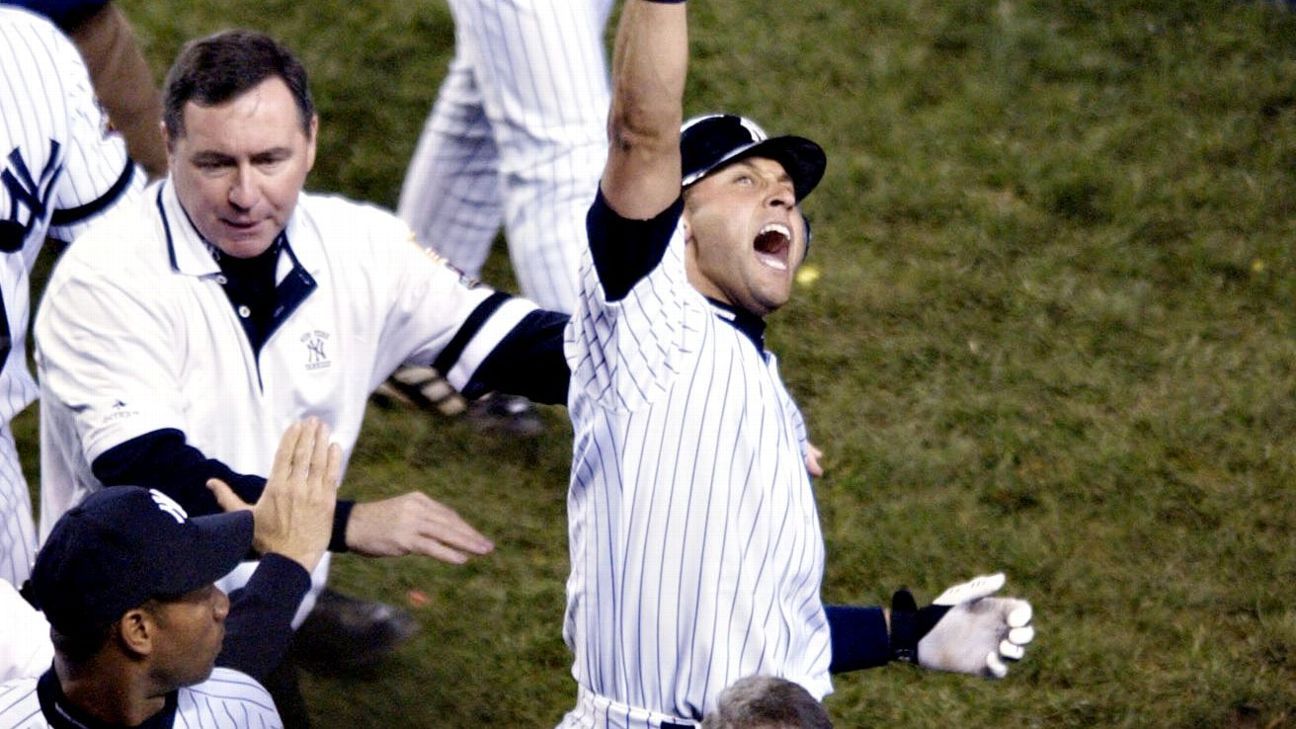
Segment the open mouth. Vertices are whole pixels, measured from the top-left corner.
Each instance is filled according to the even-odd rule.
[[[786,225],[779,223],[769,223],[762,227],[755,238],[754,247],[757,257],[763,264],[780,271],[788,271],[788,258],[792,240],[791,231]]]

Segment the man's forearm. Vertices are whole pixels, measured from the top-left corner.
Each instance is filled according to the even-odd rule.
[[[96,458],[91,467],[94,476],[105,486],[133,485],[156,489],[172,498],[192,516],[220,513],[222,509],[206,485],[208,480],[215,478],[226,482],[244,502],[251,503],[258,501],[267,481],[263,476],[238,473],[221,461],[207,456],[187,443],[185,434],[177,429],[161,429],[137,437],[115,446]],[[346,551],[345,533],[353,502],[339,500],[334,516],[333,537],[328,548],[334,552]]]
[[[95,477],[106,486],[133,485],[156,489],[170,496],[192,516],[220,513],[222,509],[206,486],[208,480],[215,477],[224,481],[247,503],[257,502],[265,485],[265,477],[238,473],[219,460],[210,458],[186,442],[185,434],[177,429],[168,428],[147,433],[114,446],[95,459],[91,467]]]
[[[281,662],[287,651],[292,633],[291,621],[311,584],[310,575],[300,564],[276,554],[265,556],[247,584],[230,595],[230,607],[226,623],[226,633],[221,652],[216,661],[218,665],[235,669],[261,680]]]
[[[601,186],[611,209],[627,219],[648,220],[665,210],[678,196],[680,181],[679,131],[683,115],[682,101],[688,66],[687,16],[684,4],[629,0],[623,8],[614,49],[612,102],[609,114],[609,151]]]
[[[825,605],[825,611],[830,627],[832,654],[830,669],[832,674],[881,666],[891,662],[891,650],[886,612],[880,607]]]

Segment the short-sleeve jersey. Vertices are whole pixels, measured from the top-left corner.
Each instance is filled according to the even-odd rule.
[[[6,423],[36,397],[37,388],[27,368],[25,340],[29,313],[29,271],[47,236],[70,242],[95,215],[128,194],[137,193],[143,179],[129,162],[122,139],[108,130],[107,121],[95,99],[87,71],[75,47],[49,21],[24,10],[0,5],[0,328],[0,423]]]
[[[283,725],[272,699],[264,687],[248,676],[233,670],[217,667],[205,682],[170,693],[162,711],[136,726],[140,729],[280,729]],[[0,727],[7,729],[83,729],[87,726],[104,726],[67,702],[51,669],[39,678],[20,679],[0,684]]]
[[[768,674],[795,680],[820,698],[831,691],[829,630],[820,596],[825,551],[812,489],[804,463],[806,437],[802,417],[780,380],[775,357],[743,325],[743,314],[705,299],[686,279],[678,202],[654,228],[671,240],[606,239],[636,225],[617,218],[600,195],[590,215],[591,248],[666,247],[662,260],[621,298],[610,302],[589,257],[583,266],[581,300],[566,332],[566,353],[573,372],[568,405],[576,434],[568,502],[571,561],[564,635],[575,656],[573,674],[582,688],[615,702],[685,719],[699,719],[714,707],[719,692],[742,676]]]
[[[188,445],[242,473],[267,475],[282,432],[294,421],[315,415],[328,424],[347,461],[360,431],[369,394],[402,362],[429,364],[440,356],[452,385],[463,386],[499,341],[535,306],[463,284],[458,274],[414,242],[406,225],[388,212],[340,198],[302,193],[280,240],[275,309],[268,336],[258,349],[244,332],[245,307],[233,305],[223,288],[228,282],[208,246],[185,214],[168,180],[148,187],[138,204],[114,209],[63,256],[51,277],[35,328],[42,392],[42,448],[41,533],[47,535],[56,518],[100,485],[90,469],[96,458],[120,443],[166,428],[184,432]]]

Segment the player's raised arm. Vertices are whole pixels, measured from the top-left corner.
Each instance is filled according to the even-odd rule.
[[[682,98],[687,71],[688,45],[685,3],[681,0],[628,0],[624,5],[613,51],[613,92],[608,124],[610,150],[600,187],[611,209],[627,219],[650,219],[667,208],[680,194],[681,173],[679,134],[682,118]]]

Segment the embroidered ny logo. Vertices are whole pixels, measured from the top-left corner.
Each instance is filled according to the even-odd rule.
[[[324,350],[324,341],[319,338],[315,338],[306,343],[309,354],[309,363],[318,363],[324,361],[326,357]]]
[[[187,520],[187,513],[181,505],[165,494],[155,489],[150,489],[149,494],[160,510],[168,514],[174,518],[177,523],[182,524]]]
[[[38,179],[33,177],[22,155],[20,148],[16,147],[8,154],[6,166],[0,174],[0,182],[8,191],[10,202],[8,211],[0,210],[0,251],[11,253],[20,250],[37,222],[45,218],[52,192],[62,172],[62,166],[58,164],[60,147],[57,141],[51,140],[50,156]]]

